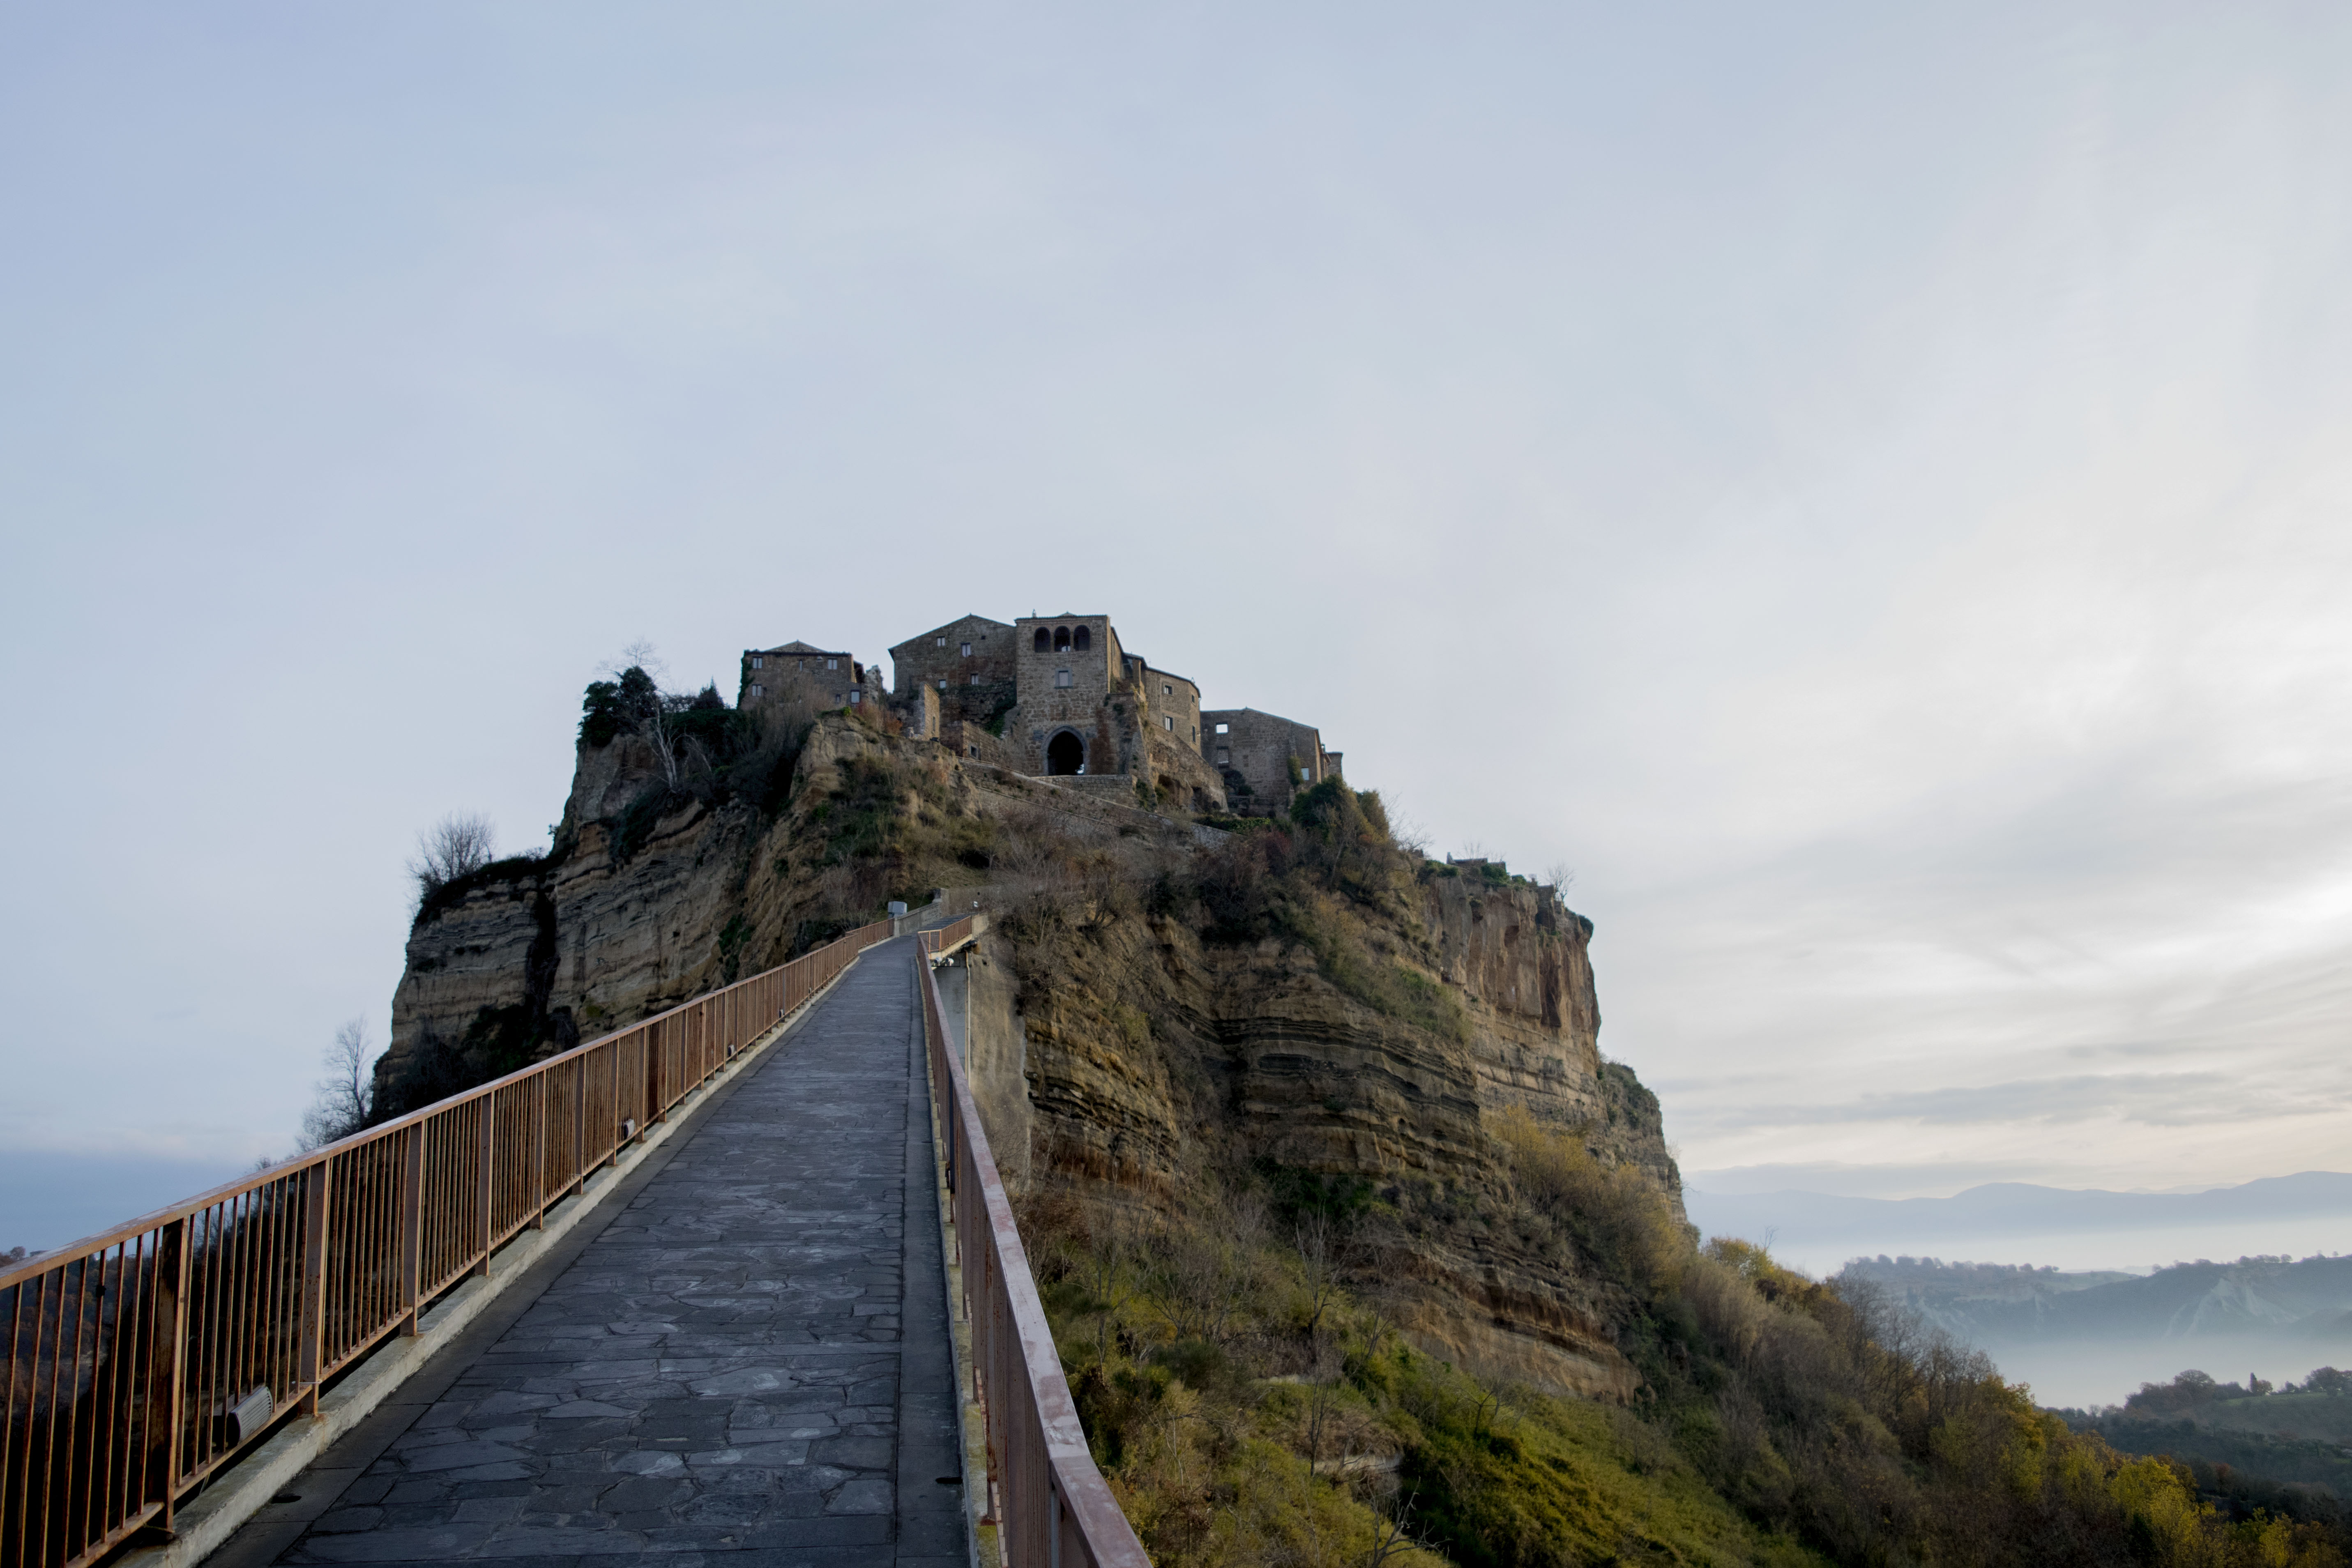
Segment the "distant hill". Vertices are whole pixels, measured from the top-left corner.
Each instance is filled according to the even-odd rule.
[[[1997,1352],[2004,1346],[2051,1341],[2189,1341],[2204,1337],[2256,1335],[2308,1342],[2316,1352],[2352,1334],[2352,1258],[2245,1257],[2230,1263],[2200,1262],[2171,1267],[2144,1277],[2112,1273],[2077,1273],[1885,1256],[1851,1261],[1839,1279],[1873,1280],[1951,1333]]]
[[[1691,1216],[1706,1232],[1779,1242],[1830,1243],[1843,1238],[1875,1248],[1900,1236],[1921,1248],[1947,1239],[2068,1235],[2099,1231],[2212,1229],[2298,1218],[2340,1218],[2352,1223],[2352,1173],[2306,1172],[2194,1193],[2134,1193],[2057,1188],[2021,1183],[1988,1184],[1943,1198],[1876,1199],[1794,1190],[1760,1194],[1717,1194],[1695,1184],[1685,1196]]]
[[[2095,1430],[2125,1453],[2164,1454],[2214,1470],[2199,1480],[2208,1489],[2262,1491],[2263,1485],[2322,1489],[2352,1501],[2352,1378],[2331,1366],[2314,1370],[2304,1387],[2220,1383],[2201,1372],[2183,1372],[2168,1384],[2147,1384],[2127,1398],[2123,1406],[2060,1412],[2076,1430]],[[2293,1498],[2249,1496],[2248,1502],[2293,1505]]]

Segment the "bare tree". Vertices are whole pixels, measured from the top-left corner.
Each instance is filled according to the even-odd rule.
[[[1553,889],[1558,899],[1564,901],[1568,889],[1575,881],[1575,872],[1565,859],[1554,862],[1541,872],[1540,880]]]
[[[1338,1396],[1338,1384],[1345,1364],[1336,1347],[1324,1345],[1318,1339],[1314,1347],[1314,1358],[1307,1373],[1309,1389],[1307,1430],[1310,1471],[1321,1464],[1323,1435],[1328,1426],[1331,1425]]]
[[[1097,1306],[1098,1355],[1108,1358],[1108,1336],[1118,1313],[1136,1294],[1129,1272],[1134,1247],[1131,1225],[1121,1212],[1106,1205],[1089,1218],[1089,1247],[1078,1266],[1077,1275]]]
[[[356,1016],[339,1027],[324,1058],[327,1073],[316,1085],[317,1098],[305,1117],[299,1147],[309,1151],[357,1132],[365,1126],[373,1108],[373,1083],[365,1021]]]
[[[1311,1354],[1321,1358],[1323,1321],[1341,1293],[1341,1276],[1355,1258],[1350,1237],[1325,1214],[1314,1211],[1302,1216],[1293,1227],[1293,1242],[1301,1261],[1307,1318],[1305,1329]]]
[[[624,648],[618,659],[603,668],[619,684],[624,710],[629,721],[644,735],[656,752],[667,786],[675,791],[680,784],[679,747],[671,715],[691,700],[662,692],[659,683],[667,668],[650,641],[640,638]]]
[[[1376,1515],[1372,1545],[1366,1558],[1366,1568],[1380,1568],[1395,1559],[1412,1552],[1433,1552],[1434,1548],[1412,1526],[1413,1500],[1407,1495],[1397,1500],[1391,1508],[1380,1510]]]
[[[416,882],[419,907],[442,887],[485,866],[494,858],[494,829],[488,817],[478,814],[453,813],[418,837],[418,851],[406,867]]]

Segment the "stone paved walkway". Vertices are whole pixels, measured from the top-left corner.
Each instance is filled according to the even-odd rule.
[[[647,1160],[635,1195],[610,1200],[611,1218],[565,1258],[545,1258],[499,1323],[447,1351],[295,1486],[293,1502],[256,1517],[215,1564],[422,1563],[489,1558],[506,1563],[612,1565],[631,1558],[735,1568],[769,1564],[968,1564],[955,1426],[957,1413],[910,949],[905,938],[870,950],[800,1027]]]

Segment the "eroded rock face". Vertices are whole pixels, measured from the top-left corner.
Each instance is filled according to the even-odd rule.
[[[1403,1219],[1383,1251],[1377,1288],[1417,1342],[1469,1367],[1590,1396],[1625,1397],[1633,1375],[1606,1329],[1614,1315],[1600,1287],[1478,1218],[1508,1208],[1508,1172],[1487,1122],[1508,1107],[1578,1134],[1603,1163],[1636,1167],[1681,1215],[1680,1179],[1664,1142],[1655,1101],[1627,1069],[1601,1061],[1588,923],[1535,888],[1430,868],[1365,929],[1380,961],[1402,963],[1452,998],[1444,1027],[1381,1011],[1335,985],[1307,945],[1280,939],[1218,946],[1174,915],[1092,913],[1041,943],[1003,913],[968,966],[970,1072],[1005,1178],[1017,1193],[1058,1185],[1175,1210],[1208,1171],[1274,1166],[1369,1183]],[[924,786],[919,814],[994,816],[1008,834],[1086,838],[1108,854],[1135,849],[1137,827],[919,742],[899,741],[838,714],[811,731],[790,801],[779,816],[688,798],[648,811],[656,758],[630,736],[583,752],[555,858],[463,889],[414,929],[379,1085],[390,1089],[431,1056],[430,1043],[530,1059],[625,1025],[789,956],[813,913],[878,905],[887,868],[831,855],[841,764],[887,759]]]
[[[663,784],[652,749],[628,734],[602,748],[583,745],[555,854],[543,862],[463,887],[415,923],[394,1004],[391,1046],[376,1068],[379,1104],[394,1104],[437,1043],[482,1067],[509,1070],[784,961],[803,919],[831,892],[859,890],[827,887],[806,817],[827,792],[843,760],[886,753],[892,742],[848,719],[828,718],[811,731],[798,776],[821,782],[772,820],[740,801],[712,805],[688,794],[670,798],[663,810],[642,806]]]
[[[980,963],[1019,978],[993,992],[1006,1016],[982,1017],[988,993],[973,988],[973,1080],[994,1141],[1026,1144],[1022,1172],[1005,1171],[1015,1188],[1057,1183],[1116,1190],[1153,1206],[1185,1207],[1208,1171],[1265,1163],[1368,1182],[1416,1220],[1385,1246],[1377,1285],[1402,1325],[1424,1348],[1477,1370],[1587,1396],[1628,1398],[1636,1382],[1609,1328],[1616,1307],[1602,1288],[1478,1223],[1478,1213],[1507,1207],[1508,1175],[1485,1120],[1515,1105],[1551,1126],[1578,1131],[1601,1163],[1636,1167],[1682,1215],[1679,1176],[1663,1142],[1654,1102],[1624,1068],[1600,1062],[1586,923],[1527,886],[1463,889],[1441,876],[1423,885],[1427,947],[1465,999],[1467,1026],[1458,1037],[1385,1015],[1341,992],[1303,946],[1272,939],[1244,947],[1212,947],[1181,921],[1134,916],[1031,946],[1001,931],[983,942]],[[984,1050],[986,1039],[1019,1042],[1019,1049]]]

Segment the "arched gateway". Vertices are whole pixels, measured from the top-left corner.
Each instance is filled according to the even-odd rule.
[[[1046,747],[1046,773],[1051,775],[1074,775],[1084,772],[1085,752],[1083,742],[1074,731],[1064,730],[1053,735]]]

